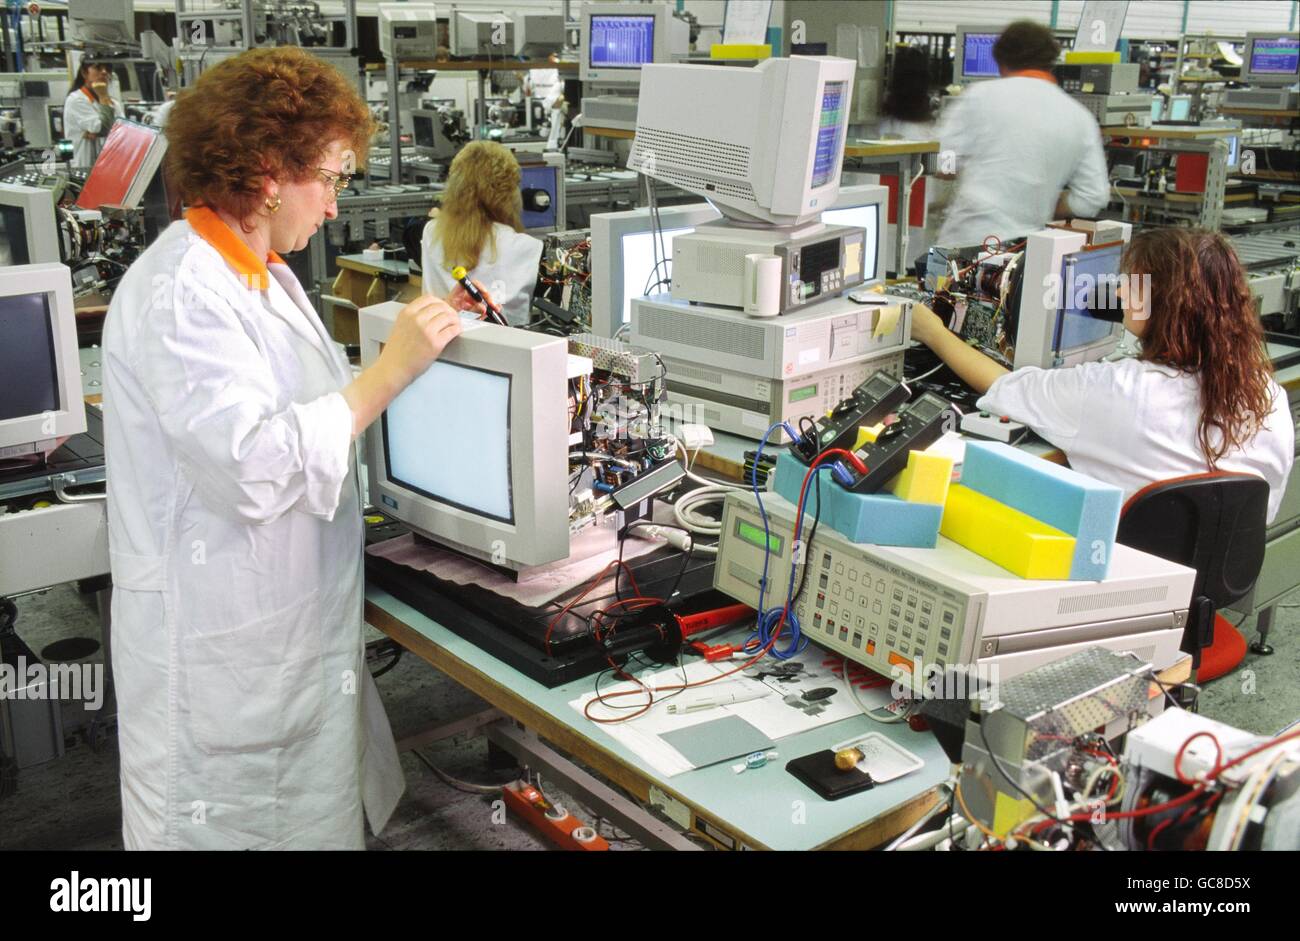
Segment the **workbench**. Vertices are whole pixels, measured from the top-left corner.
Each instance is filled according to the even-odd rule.
[[[776,741],[779,757],[762,768],[735,774],[729,761],[666,778],[568,704],[594,687],[592,676],[549,690],[377,587],[367,586],[364,620],[487,702],[503,716],[522,724],[527,734],[504,725],[489,725],[488,740],[514,754],[523,766],[595,803],[601,801],[603,787],[544,743],[574,757],[644,803],[665,807],[666,816],[729,849],[870,849],[898,835],[940,801],[937,786],[948,777],[951,767],[931,732],[913,732],[906,724],[880,724],[861,715]],[[784,770],[785,762],[869,731],[878,731],[925,761],[924,769],[834,802],[825,801]],[[620,820],[618,826],[654,848],[697,848],[670,828],[646,825],[638,834],[635,822]],[[604,815],[618,807],[592,806]]]

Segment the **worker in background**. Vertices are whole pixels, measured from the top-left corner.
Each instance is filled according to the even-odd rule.
[[[110,95],[111,67],[87,54],[82,58],[70,92],[65,100],[63,115],[64,133],[73,144],[74,151],[71,165],[74,169],[89,170],[93,165],[114,122],[125,115],[122,103]]]
[[[924,50],[915,47],[897,46],[894,53],[877,133],[880,138],[928,141],[937,139],[934,103],[931,96],[930,58]],[[943,212],[952,198],[953,182],[932,176],[918,181],[915,185],[923,186],[927,208],[927,222],[919,258],[914,259],[914,266],[923,271],[929,246],[935,244]]]
[[[920,303],[913,307],[912,335],[939,355],[966,383],[982,394],[978,408],[1020,422],[1063,451],[1074,469],[1125,490],[1125,499],[1152,482],[1217,470],[1262,476],[1270,488],[1268,519],[1276,517],[1294,459],[1295,432],[1286,395],[1274,379],[1245,272],[1225,237],[1208,231],[1168,228],[1143,231],[1135,235],[1122,256],[1116,301],[1123,307],[1123,326],[1141,341],[1138,357],[1052,369],[1029,367],[1010,372],[950,332],[934,312]]]
[[[124,843],[128,849],[364,848],[363,818],[379,833],[405,786],[388,720],[364,659],[362,524],[354,440],[460,331],[459,309],[474,308],[463,289],[446,300],[423,295],[401,310],[379,360],[355,376],[280,254],[302,250],[327,219],[337,218],[337,194],[364,160],[375,124],[352,82],[330,64],[297,47],[256,48],[212,66],[178,98],[167,125],[169,170],[190,209],[131,265],[113,298],[104,331],[103,376],[115,687],[117,691]]]
[[[895,138],[909,140],[931,140],[935,138],[934,107],[931,97],[930,58],[922,49],[900,45],[895,50],[887,88],[882,105],[882,116],[878,131],[880,138]]]
[[[993,54],[1002,78],[972,84],[944,109],[938,130],[940,175],[957,179],[957,188],[937,243],[950,248],[978,245],[991,235],[1005,241],[1025,236],[1055,218],[1096,216],[1108,203],[1109,181],[1098,124],[1088,111],[1058,87],[1052,71],[1060,49],[1048,27],[1028,21],[1010,23],[994,44]]]
[[[521,173],[516,157],[503,145],[490,141],[473,141],[458,152],[450,166],[440,208],[435,218],[424,226],[421,265],[424,292],[441,296],[451,292],[455,284],[450,271],[460,265],[469,270],[471,279],[488,284],[511,325],[527,325],[543,246],[541,241],[523,232],[522,217]]]

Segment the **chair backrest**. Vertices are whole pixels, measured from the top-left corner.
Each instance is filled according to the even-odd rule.
[[[1198,573],[1193,598],[1208,598],[1218,609],[1246,595],[1253,586],[1263,563],[1269,488],[1264,479],[1248,474],[1213,472],[1155,482],[1132,495],[1123,508],[1116,539],[1122,544],[1195,569]]]

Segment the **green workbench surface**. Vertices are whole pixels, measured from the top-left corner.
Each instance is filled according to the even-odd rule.
[[[568,703],[593,690],[594,676],[549,690],[379,588],[368,586],[366,600],[419,634],[454,658],[453,671],[462,667],[481,675],[470,686],[504,687],[590,746],[624,764],[649,783],[707,816],[751,847],[788,850],[812,849],[833,844],[876,818],[897,811],[926,794],[949,776],[950,765],[931,732],[915,733],[905,724],[880,724],[861,715],[776,741],[779,758],[765,767],[736,774],[731,761],[665,778],[598,726],[585,719]],[[785,762],[873,730],[900,744],[926,763],[919,771],[834,802],[825,801],[784,770]],[[572,757],[598,767],[592,756],[577,749]],[[553,730],[533,728],[540,736],[554,740]],[[504,713],[513,714],[508,703],[494,702]]]

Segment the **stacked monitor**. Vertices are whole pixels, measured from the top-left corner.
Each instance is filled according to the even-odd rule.
[[[794,226],[812,221],[833,204],[839,188],[856,64],[854,60],[816,55],[764,60],[752,68],[728,68],[705,65],[647,65],[640,94],[636,133],[627,167],[708,199],[721,213],[742,226]]]
[[[55,449],[63,438],[86,431],[86,417],[83,403],[70,270],[60,263],[0,266],[0,399],[0,463],[42,456]]]
[[[656,246],[654,222],[649,208],[591,215],[591,251],[590,252],[592,328],[594,334],[613,337],[630,320],[632,299],[650,293],[657,293],[656,283],[669,277],[674,238],[678,235],[693,232],[698,225],[720,219],[720,213],[707,203],[662,208],[658,211],[664,255],[659,256],[660,271],[656,272]]]
[[[588,3],[583,6],[580,27],[579,77],[582,81],[600,85],[639,85],[643,66],[671,62],[673,53],[687,51],[689,40],[689,25],[673,16],[673,7],[666,3]]]
[[[0,267],[52,262],[59,262],[61,258],[52,191],[44,188],[0,183]]]
[[[1241,78],[1244,82],[1258,86],[1285,87],[1295,85],[1300,79],[1300,33],[1247,33]]]
[[[970,27],[956,27],[953,80],[957,84],[1000,78],[1000,72],[993,55],[993,46],[1000,35],[1000,31],[991,31],[986,27]]]
[[[436,362],[398,396],[367,432],[370,497],[375,504],[419,533],[480,560],[518,571],[569,557],[567,473],[568,469],[568,347],[565,339],[468,320],[462,334],[448,345]],[[378,359],[402,304],[391,302],[362,309],[360,320],[363,363],[368,366]]]

